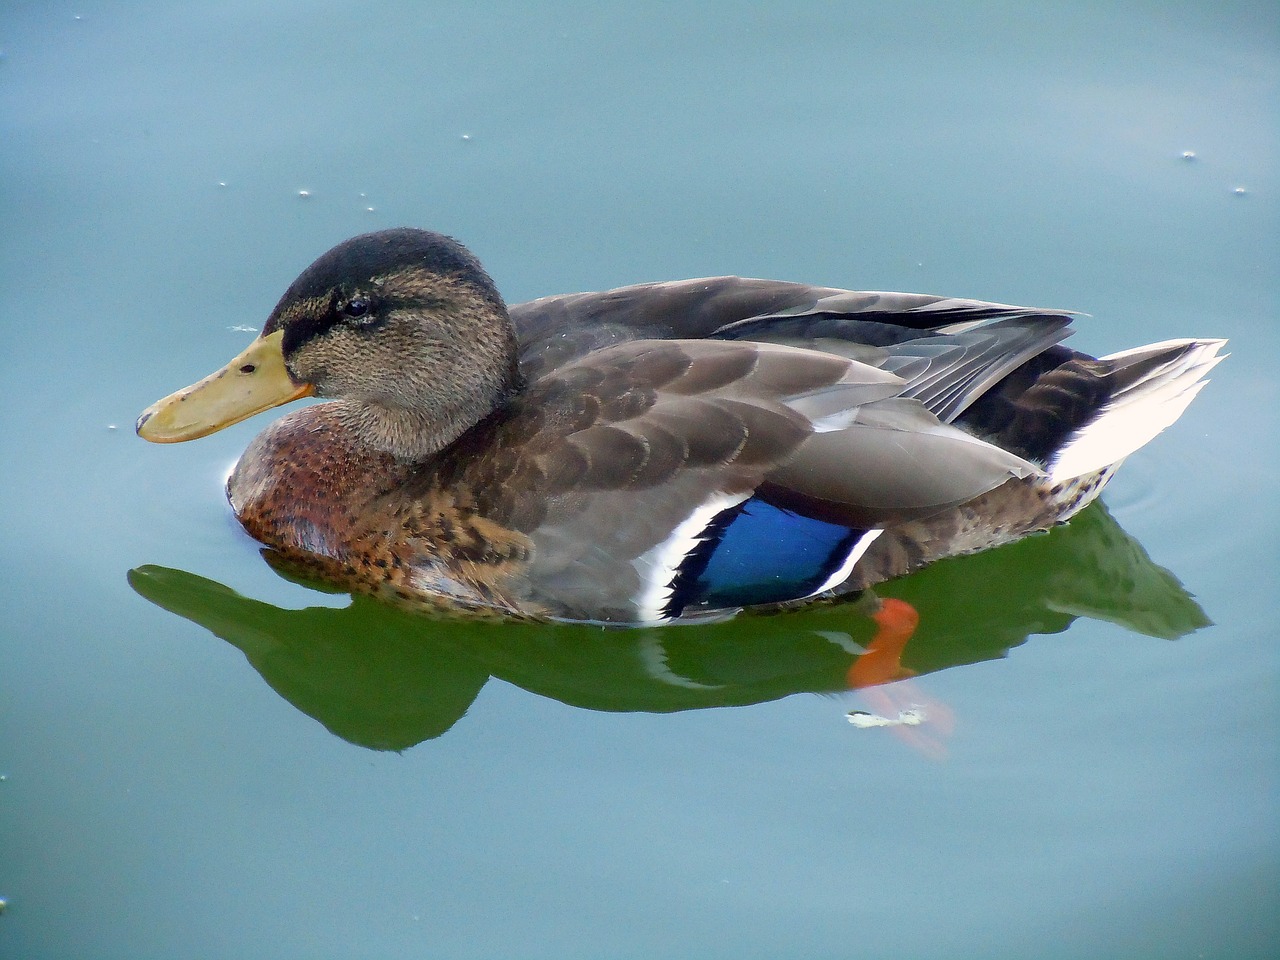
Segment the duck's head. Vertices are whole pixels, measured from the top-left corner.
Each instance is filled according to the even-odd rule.
[[[477,259],[459,243],[438,233],[404,228],[364,234],[337,245],[314,262],[289,287],[250,346],[212,375],[155,403],[137,421],[137,434],[152,442],[176,442],[202,437],[269,408],[306,396],[333,398],[341,403],[340,412],[368,445],[406,459],[418,459],[440,449],[502,404],[519,385],[515,336],[501,296]]]

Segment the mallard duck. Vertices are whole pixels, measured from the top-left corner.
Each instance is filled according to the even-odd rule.
[[[1174,421],[1200,389],[1225,340],[1174,339],[1096,359],[1061,346],[1073,320],[1065,313],[977,301],[727,277],[648,284],[540,299],[508,308],[477,258],[449,236],[407,227],[357,236],[324,253],[291,284],[250,346],[213,375],[154,404],[137,419],[138,435],[156,443],[194,439],[301,396],[332,398],[279,418],[253,440],[228,479],[227,494],[238,520],[275,560],[350,588],[421,608],[618,624],[652,624],[729,616],[738,610],[849,595],[947,556],[987,549],[1067,520],[1096,497],[1120,461]]]

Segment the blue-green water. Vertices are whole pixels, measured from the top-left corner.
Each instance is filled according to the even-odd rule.
[[[17,958],[322,957],[1271,957],[1280,945],[1280,701],[1277,388],[1270,366],[1280,347],[1280,13],[1274,4],[359,4],[12,4],[0,13],[0,391],[6,504],[0,529],[0,956]],[[480,255],[510,301],[645,280],[736,273],[871,289],[902,289],[1084,310],[1074,345],[1098,354],[1177,335],[1230,336],[1233,353],[1180,422],[1125,465],[1099,509],[1044,538],[934,568],[884,592],[912,600],[923,616],[893,702],[840,690],[868,624],[848,607],[667,632],[427,624],[276,576],[229,516],[221,481],[265,417],[179,448],[144,445],[130,427],[144,405],[215,368],[244,345],[298,269],[343,237],[394,224],[454,233]],[[921,702],[931,719],[905,737],[846,723],[849,710],[882,711]]]

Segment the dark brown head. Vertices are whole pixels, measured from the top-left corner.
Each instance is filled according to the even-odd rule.
[[[211,377],[154,405],[139,418],[138,432],[147,439],[165,441],[192,439],[299,396],[311,394],[340,401],[342,415],[369,445],[407,459],[419,459],[446,445],[505,401],[519,387],[515,336],[502,299],[478,260],[457,241],[433,232],[404,228],[362,235],[338,245],[318,259],[293,282],[270,315],[260,335],[248,349]]]

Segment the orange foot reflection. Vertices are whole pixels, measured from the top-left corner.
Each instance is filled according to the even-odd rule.
[[[918,626],[919,614],[909,603],[893,598],[884,598],[879,601],[879,607],[870,617],[878,626],[877,632],[868,645],[864,653],[857,658],[848,670],[847,681],[850,688],[859,689],[875,686],[910,677],[915,674],[901,665],[901,654]]]
[[[900,657],[919,624],[919,614],[909,603],[893,598],[883,598],[871,617],[879,627],[863,654],[856,659],[846,672],[849,688],[859,690],[876,712],[854,711],[849,714],[850,722],[862,727],[885,726],[906,743],[933,759],[940,759],[947,755],[944,740],[954,731],[954,714],[945,704],[924,694],[915,684],[906,681],[915,673],[902,665]]]

